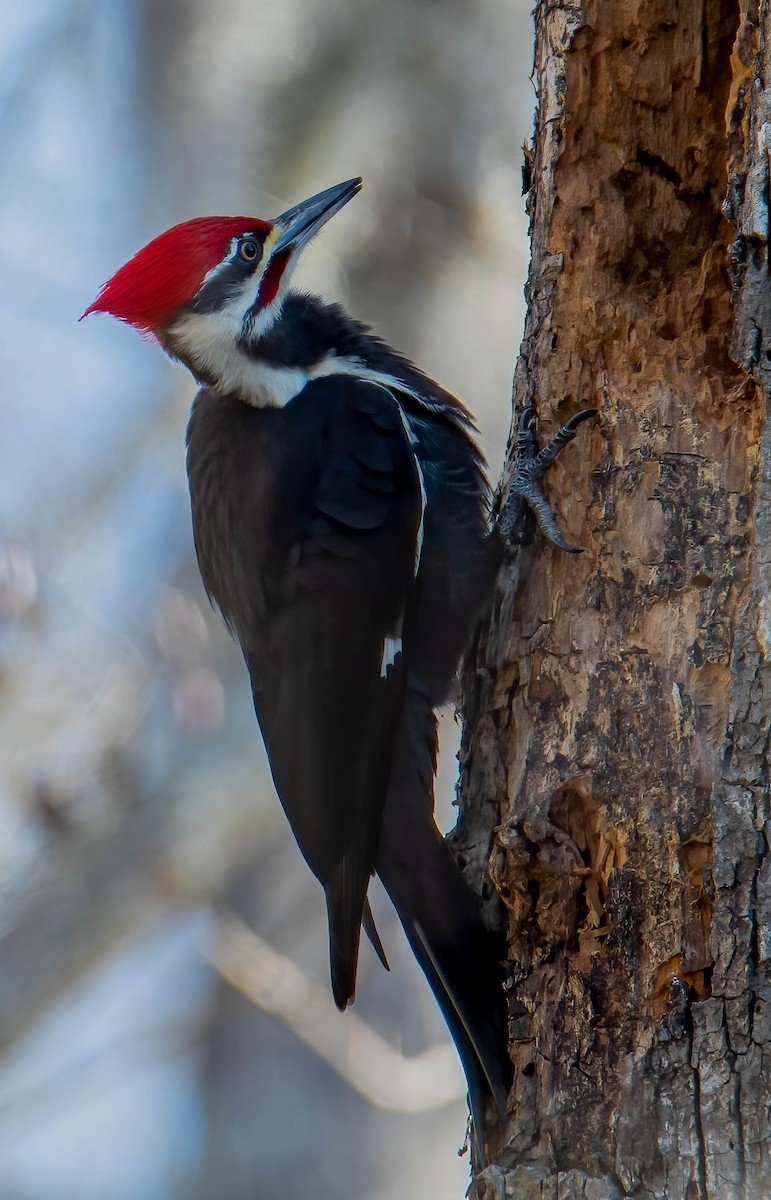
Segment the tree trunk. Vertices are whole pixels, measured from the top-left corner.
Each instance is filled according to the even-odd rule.
[[[771,432],[765,414],[771,375],[771,283],[768,265],[770,18],[768,0],[565,0],[537,5],[535,75],[538,92],[530,206],[532,245],[526,326],[514,384],[515,411],[534,403],[543,439],[582,405],[601,410],[551,472],[546,485],[562,529],[585,553],[577,559],[537,542],[503,573],[494,616],[466,673],[462,824],[456,840],[472,867],[496,828],[487,873],[505,907],[513,996],[510,1046],[515,1072],[505,1144],[475,1185],[479,1197],[758,1199],[771,1196],[771,911],[769,749],[771,602]]]

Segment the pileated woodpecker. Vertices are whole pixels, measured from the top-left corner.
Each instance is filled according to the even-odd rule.
[[[465,1070],[477,1136],[482,1139],[487,1098],[504,1114],[509,1076],[502,983],[497,951],[482,921],[478,904],[433,822],[433,782],[436,760],[436,708],[447,700],[476,615],[494,580],[504,538],[514,536],[525,503],[533,508],[545,533],[565,549],[540,488],[541,474],[591,410],[582,410],[539,455],[535,448],[532,411],[525,412],[519,431],[519,469],[508,507],[491,530],[489,490],[470,415],[460,402],[337,306],[287,288],[303,245],[361,188],[356,178],[320,193],[268,222],[250,217],[209,217],[186,221],[154,239],[111,277],[86,312],[107,312],[133,326],[186,366],[200,385],[187,430],[187,459],[196,552],[205,588],[242,647],[276,789],[304,857],[324,888],[328,910],[332,989],[340,1010],[353,999],[361,925],[386,963],[366,898],[370,876],[379,874],[449,1025]]]

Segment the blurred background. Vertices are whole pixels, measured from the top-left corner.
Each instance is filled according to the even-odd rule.
[[[178,221],[204,213],[270,215],[342,179],[361,173],[366,188],[310,248],[296,282],[343,301],[473,408],[496,479],[509,427],[511,373],[521,331],[526,252],[520,164],[533,109],[529,0],[5,0],[0,44],[2,424],[0,482],[0,1200],[388,1200],[463,1196],[468,1177],[462,1076],[434,1003],[383,897],[374,906],[393,971],[385,974],[364,942],[356,1007],[341,1017],[329,999],[323,895],[296,850],[270,783],[240,657],[203,595],[192,553],[183,443],[193,381],[130,331],[105,317],[76,321],[106,277],[151,237]],[[454,719],[448,714],[438,804],[445,829],[452,825]]]

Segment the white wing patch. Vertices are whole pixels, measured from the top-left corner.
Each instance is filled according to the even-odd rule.
[[[386,678],[388,667],[393,666],[397,657],[402,651],[402,637],[386,637],[384,640],[380,674],[381,678]]]

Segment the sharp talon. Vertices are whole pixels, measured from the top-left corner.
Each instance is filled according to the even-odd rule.
[[[594,408],[581,409],[565,423],[542,449],[538,451],[535,433],[537,422],[535,409],[529,404],[522,412],[518,426],[516,466],[509,496],[501,513],[498,524],[501,534],[510,542],[519,539],[518,528],[521,524],[525,507],[530,508],[545,538],[566,553],[579,554],[584,551],[567,543],[562,536],[542,487],[542,480],[548,467],[554,462],[563,448],[573,440],[580,425],[597,414]]]
[[[569,430],[574,433],[580,424],[589,419],[597,415],[598,410],[594,408],[584,408],[574,415],[563,427],[564,430]]]

